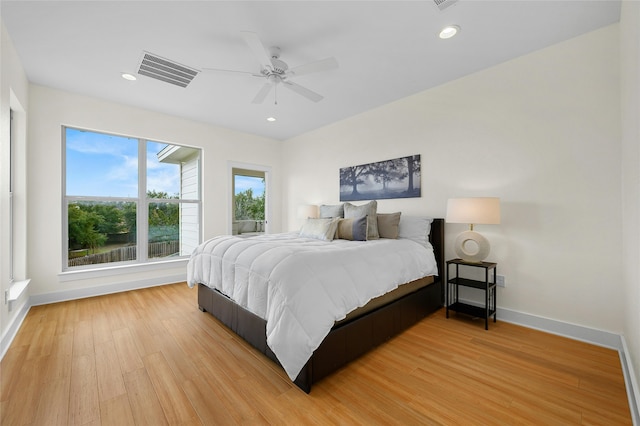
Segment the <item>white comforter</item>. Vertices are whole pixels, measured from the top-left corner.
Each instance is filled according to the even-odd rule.
[[[351,311],[366,304],[371,299],[394,289],[400,285],[428,275],[437,275],[437,265],[432,251],[409,239],[384,239],[363,242],[336,240],[330,242],[298,237],[297,232],[244,238],[229,236],[216,237],[202,244],[193,253],[187,266],[187,279],[189,287],[201,283],[220,291],[247,309],[266,320],[267,343],[291,379],[295,379],[312,354],[329,332],[335,322],[342,319]]]

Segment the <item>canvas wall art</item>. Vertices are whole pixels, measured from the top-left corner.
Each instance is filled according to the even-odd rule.
[[[412,198],[421,196],[421,165],[420,154],[395,159],[360,165],[342,168],[340,170],[340,201],[372,200],[398,198]]]

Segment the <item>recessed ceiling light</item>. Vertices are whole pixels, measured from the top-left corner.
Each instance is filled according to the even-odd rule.
[[[276,120],[276,118],[274,117],[268,117],[266,120],[269,122],[275,122]]]
[[[134,81],[138,79],[133,75],[129,73],[123,73],[121,74],[122,78],[123,78],[130,81]]]
[[[456,25],[451,25],[443,28],[439,33],[439,38],[444,39],[448,39],[453,37],[460,31],[460,27]]]

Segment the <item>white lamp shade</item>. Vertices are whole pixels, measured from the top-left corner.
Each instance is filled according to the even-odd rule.
[[[500,199],[496,197],[474,197],[470,198],[453,198],[448,200],[447,205],[446,222],[451,223],[484,224],[500,224]]]
[[[298,208],[297,214],[298,218],[302,219],[313,218],[317,218],[318,216],[318,207],[315,205],[299,205]]]

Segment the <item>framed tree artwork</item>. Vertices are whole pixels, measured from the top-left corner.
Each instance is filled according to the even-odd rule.
[[[341,168],[340,173],[340,201],[351,201],[400,198],[412,198],[421,196],[421,162],[419,154],[389,160]]]

